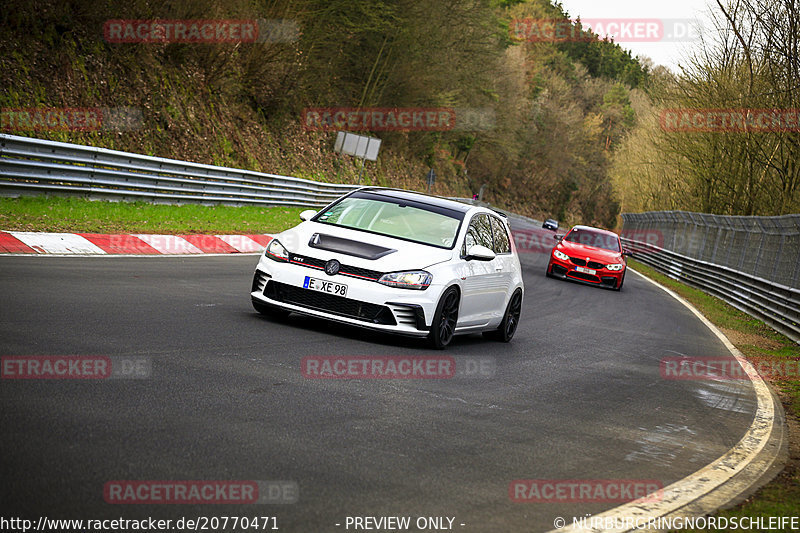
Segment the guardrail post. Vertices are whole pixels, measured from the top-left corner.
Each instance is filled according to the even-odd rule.
[[[755,219],[755,222],[759,225],[761,232],[760,239],[758,247],[758,251],[755,255],[755,259],[752,274],[757,276],[759,261],[763,252],[763,248],[766,236],[766,229],[759,219]]]
[[[736,229],[731,227],[728,232],[731,234],[731,244],[727,248],[727,252],[725,260],[723,264],[726,266],[730,266],[730,258],[733,248],[732,244],[736,237],[737,231]]]
[[[690,241],[689,234],[690,226],[688,218],[684,212],[680,212],[681,218],[681,223],[683,226],[683,231],[682,250],[676,250],[685,255],[691,257],[690,250]]]
[[[710,262],[714,263],[716,260],[719,243],[721,241],[723,228],[719,225],[717,228],[717,234],[716,238],[714,242],[714,247],[712,255]]]
[[[798,281],[800,281],[800,261],[795,262],[795,267],[792,280],[792,286],[794,287],[798,287]]]
[[[746,231],[745,234],[745,242],[742,248],[742,252],[739,258],[737,269],[741,271],[743,267],[744,259],[748,251],[748,247],[751,233]]]
[[[782,258],[783,248],[785,240],[785,234],[781,234],[781,238],[778,250],[775,259],[773,269],[771,275],[771,279],[776,279],[778,267],[779,263]]]

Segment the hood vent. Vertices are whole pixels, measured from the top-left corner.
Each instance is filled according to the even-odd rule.
[[[397,251],[396,249],[387,248],[362,242],[328,235],[315,232],[312,236],[308,244],[309,247],[317,249],[335,252],[370,260],[376,260]]]

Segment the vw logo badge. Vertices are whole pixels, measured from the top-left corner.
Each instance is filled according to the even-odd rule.
[[[327,275],[333,276],[338,273],[340,268],[340,264],[338,260],[332,259],[326,263],[324,268]]]

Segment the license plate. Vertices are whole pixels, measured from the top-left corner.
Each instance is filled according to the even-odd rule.
[[[303,288],[307,289],[345,297],[347,293],[347,285],[305,276]]]
[[[592,269],[590,269],[583,267],[578,266],[577,268],[576,266],[576,271],[588,274],[595,275],[596,275],[597,271]]]

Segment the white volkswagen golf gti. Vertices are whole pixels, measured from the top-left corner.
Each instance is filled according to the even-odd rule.
[[[524,290],[520,264],[505,216],[490,209],[408,191],[371,187],[356,190],[340,198],[320,211],[303,211],[301,224],[277,235],[268,244],[257,265],[251,289],[253,307],[265,316],[282,317],[295,312],[391,333],[429,338],[433,347],[441,349],[450,343],[454,335],[481,332],[487,337],[507,342],[513,337],[518,325]]]

